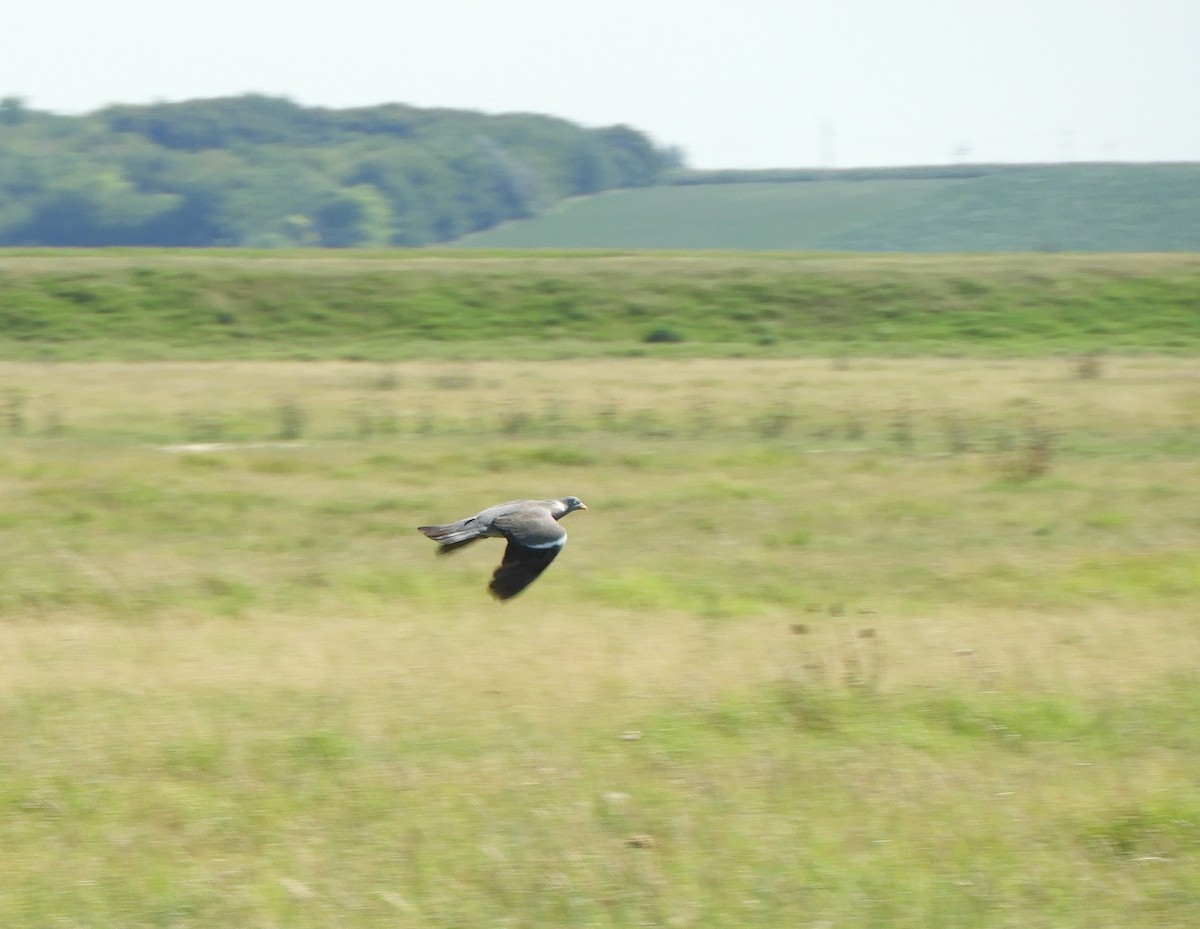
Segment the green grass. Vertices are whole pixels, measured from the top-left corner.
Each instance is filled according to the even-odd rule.
[[[879,180],[784,184],[775,183],[654,187],[606,192],[601,195],[568,201],[536,219],[509,222],[493,229],[467,236],[457,244],[474,248],[540,248],[549,247],[610,248],[787,249],[832,251],[835,247],[819,244],[829,240],[830,230],[876,221],[880,217],[909,211],[947,186],[964,183],[946,180],[897,181]],[[961,251],[963,246],[951,244],[947,250]]]
[[[613,191],[565,202],[546,214],[466,236],[457,244],[474,248],[672,248],[903,252],[1022,252],[1043,251],[1148,252],[1200,249],[1200,164],[1115,165],[1111,164],[1073,164],[971,169],[964,167],[954,176],[839,179],[837,172],[799,182],[703,183]]]
[[[214,359],[375,360],[512,357],[526,358],[760,356],[969,354],[990,357],[1098,351],[1186,353],[1200,351],[1200,272],[1195,255],[1013,255],[865,256],[794,253],[333,252],[170,252],[115,250],[92,252],[7,252],[0,256],[0,356],[16,360],[210,360]]]
[[[759,926],[1192,927],[1200,916],[1200,627],[1200,511],[1194,486],[1200,393],[1191,357],[1109,355],[1083,377],[1076,359],[623,359],[445,362],[0,363],[0,386],[24,397],[19,417],[0,415],[0,816],[5,848],[0,923],[6,926]],[[567,550],[520,599],[497,605],[484,590],[501,548],[491,541],[443,560],[413,527],[515,496],[578,493],[591,509],[569,517]]]

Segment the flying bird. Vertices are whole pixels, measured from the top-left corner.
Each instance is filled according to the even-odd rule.
[[[521,592],[543,572],[561,551],[567,539],[567,533],[557,522],[574,510],[586,510],[587,506],[576,496],[568,496],[560,499],[511,501],[489,507],[473,516],[444,525],[418,527],[418,531],[441,545],[437,553],[444,555],[461,548],[481,538],[505,538],[507,544],[502,560],[492,576],[488,591],[497,599],[506,600]]]

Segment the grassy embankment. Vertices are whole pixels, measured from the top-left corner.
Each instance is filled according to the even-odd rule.
[[[934,354],[1025,355],[1097,350],[1156,352],[1200,352],[1200,259],[1195,254],[1129,255],[872,256],[710,253],[350,253],[167,253],[114,251],[69,253],[16,252],[0,255],[0,357],[29,360],[266,358],[386,360],[437,357],[719,356],[724,355]]]
[[[429,362],[1,364],[0,546],[0,829],[4,835],[3,926],[761,926],[1194,927],[1200,917],[1200,558],[1195,466],[1200,447],[1200,382],[1191,356],[1087,359],[728,359]],[[567,551],[520,600],[495,605],[483,590],[498,544],[439,560],[412,527],[512,495],[578,493],[592,508],[570,518]]]

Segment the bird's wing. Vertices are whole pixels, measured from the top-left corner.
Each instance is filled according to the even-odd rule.
[[[521,592],[541,574],[557,556],[562,549],[565,538],[565,532],[562,540],[544,547],[528,547],[511,540],[507,544],[501,564],[495,571],[488,588],[493,596],[500,600],[506,600]]]
[[[568,534],[554,518],[547,504],[540,502],[528,502],[497,515],[491,526],[508,540],[501,565],[495,571],[489,589],[495,597],[502,600],[510,598],[524,589],[544,571],[563,548]]]
[[[510,541],[526,547],[537,548],[552,546],[561,547],[567,535],[563,528],[555,519],[547,504],[539,501],[526,501],[516,505],[504,505],[506,509],[496,513],[490,521],[490,528]]]

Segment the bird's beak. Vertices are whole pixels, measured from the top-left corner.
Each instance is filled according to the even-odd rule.
[[[581,502],[578,507],[578,509],[583,510],[587,510],[589,507],[585,504]]]

